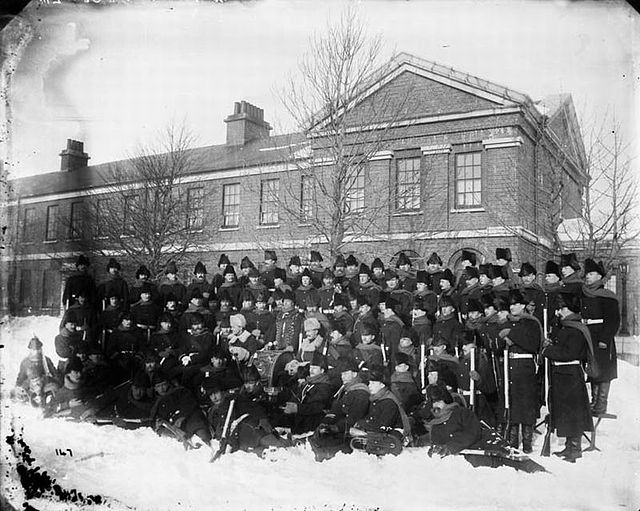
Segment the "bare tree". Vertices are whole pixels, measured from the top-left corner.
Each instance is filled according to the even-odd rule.
[[[289,152],[283,158],[290,163],[291,170],[281,184],[277,198],[280,209],[306,227],[310,244],[325,244],[331,256],[340,253],[347,244],[388,231],[388,220],[393,201],[414,200],[410,186],[399,188],[381,177],[390,174],[374,168],[384,156],[381,152],[388,149],[389,136],[401,137],[402,128],[399,121],[409,119],[414,103],[412,91],[401,96],[383,87],[368,96],[366,91],[389,72],[390,68],[382,65],[383,42],[379,36],[369,38],[364,25],[353,9],[346,9],[337,22],[328,24],[324,31],[311,37],[308,52],[301,58],[296,74],[280,92],[280,99],[305,138],[289,145]],[[424,172],[419,179],[424,180]]]
[[[204,189],[195,183],[191,185],[186,180],[200,165],[198,154],[193,148],[194,137],[184,126],[171,123],[150,145],[141,145],[128,160],[115,163],[102,176],[106,189],[105,195],[98,195],[83,219],[93,227],[91,250],[104,256],[111,255],[114,250],[136,264],[145,264],[153,274],[157,274],[171,259],[178,262],[191,250],[197,246],[198,236],[206,223],[204,203]],[[72,233],[75,228],[72,217],[69,226]]]

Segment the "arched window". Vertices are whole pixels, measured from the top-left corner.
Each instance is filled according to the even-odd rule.
[[[474,248],[463,247],[453,253],[449,258],[447,263],[447,267],[451,269],[454,273],[461,268],[462,255],[463,251],[470,252],[476,254],[477,261],[477,265],[484,263],[485,259],[485,255],[480,251]]]
[[[389,263],[389,268],[395,269],[397,260],[400,254],[404,252],[405,255],[410,259],[412,264],[412,268],[415,270],[424,268],[424,261],[422,257],[416,251],[412,250],[400,250],[393,255]]]

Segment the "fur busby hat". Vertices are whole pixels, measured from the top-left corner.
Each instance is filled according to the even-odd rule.
[[[346,266],[358,266],[358,262],[354,255],[352,254],[348,256],[346,260]]]
[[[317,366],[323,368],[325,371],[327,368],[327,364],[326,357],[322,355],[322,353],[318,351],[314,351],[312,358],[310,362],[310,365]]]
[[[165,307],[167,303],[172,302],[178,303],[178,299],[177,298],[173,293],[170,293],[166,295],[164,301]]]
[[[164,371],[155,371],[153,374],[151,382],[152,386],[156,387],[155,386],[162,383],[169,382],[169,378],[166,372]]]
[[[472,330],[466,330],[465,328],[462,338],[462,343],[463,345],[467,344],[471,344],[475,345],[476,343],[475,332]]]
[[[556,305],[557,303],[557,310],[565,306],[571,311],[577,314],[581,313],[581,301],[579,295],[572,293],[562,293],[562,292],[558,294]]]
[[[361,331],[361,335],[377,335],[378,332],[375,326],[369,323],[363,323],[362,326]]]
[[[400,365],[405,364],[408,366],[412,365],[411,364],[411,359],[409,355],[405,353],[401,352],[397,352],[395,356],[395,364],[396,366]]]
[[[240,267],[241,269],[246,268],[251,268],[255,266],[248,256],[244,256],[241,260]]]
[[[509,296],[508,301],[509,305],[515,304],[517,303],[526,305],[529,301],[524,298],[524,296],[520,290],[516,289],[513,289],[509,291]]]
[[[473,298],[468,301],[468,305],[467,308],[468,312],[473,312],[473,311],[482,313],[484,310],[484,308],[482,304],[478,299]]]
[[[174,261],[170,261],[167,265],[165,271],[166,274],[177,274],[178,272],[177,266],[175,262]]]
[[[227,289],[223,288],[218,292],[217,299],[218,297],[218,302],[226,302],[230,303],[232,302],[232,298],[230,294]]]
[[[438,372],[439,370],[439,365],[437,361],[430,359],[427,362],[427,372]]]
[[[107,264],[107,271],[108,271],[112,268],[119,270],[121,270],[121,266],[120,263],[113,258],[110,258]]]
[[[389,281],[393,279],[397,279],[398,277],[397,273],[393,270],[391,269],[387,269],[386,271],[385,269],[384,276],[386,281]]]
[[[468,279],[479,278],[479,273],[478,269],[474,266],[469,266],[465,268],[465,272],[466,276]]]
[[[144,282],[140,288],[140,295],[145,294],[153,295],[153,287],[150,283]]]
[[[258,278],[260,277],[260,273],[258,269],[254,267],[251,267],[248,273],[248,277],[253,278]]]
[[[40,341],[38,337],[34,335],[30,340],[28,344],[28,349],[30,349],[41,350],[43,346],[42,342]]]
[[[151,388],[151,382],[147,373],[143,370],[138,370],[135,374],[132,380],[131,385],[141,388]]]
[[[488,274],[488,278],[494,279],[500,277],[506,280],[507,276],[506,271],[506,267],[492,264],[490,274]]]
[[[264,251],[264,260],[270,260],[277,261],[277,256],[275,250],[270,250],[270,249]]]
[[[340,305],[345,307],[348,308],[349,306],[349,300],[347,296],[345,294],[341,293],[335,293],[333,297],[333,302],[334,306]]]
[[[241,302],[250,302],[254,303],[255,302],[255,298],[253,293],[248,289],[244,289],[241,294],[240,298]]]
[[[495,307],[497,311],[509,311],[509,301],[506,297],[502,296],[495,296],[493,301],[494,307]]]
[[[234,267],[230,264],[228,264],[223,271],[223,276],[228,274],[232,274],[236,277],[236,273]]]
[[[590,258],[587,258],[584,263],[585,267],[585,274],[592,272],[597,272],[603,277],[605,277],[607,273],[603,265],[602,261],[596,263],[596,261]]]
[[[166,312],[164,312],[159,316],[158,323],[160,323],[164,322],[171,323],[173,326],[173,317],[170,313]]]
[[[198,261],[195,266],[194,269],[194,274],[199,274],[197,273],[205,274],[206,276],[207,273],[206,266],[200,261]]]
[[[320,296],[316,293],[311,293],[306,296],[305,301],[305,307],[319,307],[321,302],[321,300]]]
[[[372,305],[371,301],[367,295],[363,294],[358,294],[356,299],[357,301],[358,306],[365,305],[372,306]]]
[[[317,251],[312,250],[311,252],[310,250],[310,262],[321,262],[324,260],[323,259],[320,253]]]
[[[428,273],[424,270],[418,270],[416,276],[416,283],[421,283],[428,284]]]
[[[79,255],[76,261],[75,266],[78,267],[83,265],[86,266],[90,266],[90,262],[88,258],[83,254],[82,254],[80,255]]]
[[[447,346],[448,344],[447,340],[444,335],[440,332],[436,332],[433,337],[433,339],[431,345],[434,346]]]
[[[202,314],[198,312],[195,312],[190,314],[190,325],[192,326],[196,324],[204,324],[204,318]]]
[[[400,307],[400,302],[390,293],[388,293],[384,299],[385,308],[395,311]]]
[[[344,257],[342,254],[338,254],[336,257],[334,265],[334,269],[336,267],[340,267],[344,268],[346,264],[345,261]]]
[[[364,263],[361,263],[358,271],[359,275],[366,275],[370,276],[371,275],[371,271],[369,267]]]
[[[305,268],[301,274],[300,276],[303,277],[307,277],[312,278],[312,276],[311,272],[309,268]]]
[[[486,293],[488,294],[483,294],[480,299],[480,303],[483,309],[483,310],[489,307],[494,307],[495,309],[495,296],[491,293]]]
[[[510,262],[512,259],[511,250],[508,248],[496,248],[496,260],[501,259],[503,259]]]
[[[65,324],[71,322],[75,324],[77,324],[78,320],[78,317],[74,310],[68,309],[64,314],[64,320],[63,320]]]
[[[451,395],[444,385],[436,385],[432,386],[429,386],[427,391],[428,393],[428,397],[432,403],[440,401],[444,402],[445,404],[449,404],[453,403],[453,399]]]
[[[65,374],[67,374],[71,372],[71,371],[75,371],[82,372],[83,368],[84,368],[82,360],[78,357],[74,356],[70,358],[68,363],[65,369]]]
[[[295,302],[295,295],[293,291],[289,289],[287,289],[286,291],[285,289],[283,296],[283,300],[290,300]]]
[[[411,261],[407,255],[403,252],[401,252],[398,257],[397,261],[396,262],[396,268],[397,268],[403,265],[407,265],[411,266]]]
[[[580,271],[580,265],[578,261],[575,253],[570,253],[568,254],[561,254],[560,259],[560,265],[559,263],[560,268],[567,266],[571,267],[576,271]]]
[[[275,268],[274,271],[274,279],[278,278],[282,280],[283,282],[286,281],[287,276],[286,274],[286,270],[282,268]]]
[[[223,265],[230,265],[231,263],[227,255],[223,253],[223,254],[220,255],[218,262],[218,267],[222,266]]]
[[[456,306],[453,300],[450,296],[443,294],[440,298],[439,304],[440,308],[442,308],[446,306],[450,306],[456,308]]]
[[[381,259],[378,257],[376,257],[373,261],[371,265],[371,270],[373,270],[375,268],[379,268],[383,270],[383,272],[385,268],[383,263]]]
[[[149,269],[144,265],[140,265],[135,274],[136,279],[139,279],[141,275],[142,276],[150,277],[151,275]]]
[[[330,268],[325,268],[325,269],[322,274],[322,278],[325,279],[334,279],[335,276],[333,270]]]
[[[321,325],[318,319],[314,317],[312,317],[304,320],[303,326],[305,331],[314,330],[320,330]]]
[[[442,266],[443,263],[441,258],[440,258],[436,252],[433,252],[428,259],[427,262],[428,266],[430,264]]]
[[[339,374],[349,371],[352,372],[358,372],[358,367],[356,362],[354,358],[345,356],[346,357],[341,357],[337,359],[335,366],[335,371]]]
[[[258,303],[267,303],[269,298],[268,293],[265,291],[260,291],[255,294],[255,302]]]
[[[493,278],[491,276],[491,269],[492,265],[489,263],[485,263],[487,264],[483,264],[479,265],[478,271],[479,275],[485,275],[489,278]]]
[[[455,278],[452,272],[449,268],[445,268],[440,277],[440,280],[445,280],[449,281],[452,286],[453,286],[455,282]]]
[[[545,274],[554,274],[558,276],[559,278],[561,275],[560,268],[558,264],[554,261],[550,260],[546,262],[545,267]]]
[[[255,365],[249,365],[247,369],[243,371],[243,375],[244,383],[256,383],[261,382],[261,376],[259,371]]]
[[[472,266],[475,266],[477,262],[477,257],[475,253],[467,250],[462,250],[462,254],[461,259],[463,261],[469,261]]]
[[[206,378],[201,382],[201,387],[204,394],[208,396],[219,393],[225,391],[223,384],[218,378]]]
[[[536,275],[537,274],[537,270],[536,269],[533,265],[528,262],[524,262],[521,266],[520,271],[520,276]]]
[[[366,374],[368,382],[375,381],[380,382],[384,382],[384,367],[377,365],[372,365],[368,370]]]
[[[301,266],[301,261],[299,256],[297,255],[295,255],[290,258],[288,266]]]

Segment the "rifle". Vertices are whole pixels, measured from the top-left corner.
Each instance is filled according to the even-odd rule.
[[[472,377],[471,372],[475,371],[475,347],[473,347],[470,352],[470,397],[469,402],[471,410],[473,411],[475,406],[475,381]]]
[[[504,378],[503,388],[504,392],[504,408],[505,436],[509,435],[508,434],[508,430],[510,426],[510,418],[509,381],[509,349],[507,345],[504,349],[504,358],[503,362]]]
[[[226,450],[227,444],[228,446],[229,427],[235,404],[235,397],[230,402],[227,412],[220,440],[220,445],[218,451],[211,456],[210,462],[215,462],[219,457],[223,455]]]
[[[381,334],[381,348],[382,352],[383,364],[386,367],[388,364],[388,362],[386,350],[386,345],[385,341],[384,336],[381,331],[380,336]]]
[[[426,387],[426,346],[424,340],[420,346],[420,362],[421,390],[424,390]]]
[[[541,456],[546,457],[550,457],[550,445],[552,429],[552,414],[550,394],[551,387],[549,379],[549,359],[546,357],[544,361],[545,365],[545,389],[546,393],[545,396],[547,407],[547,415],[545,418],[546,429],[542,448],[541,452]]]

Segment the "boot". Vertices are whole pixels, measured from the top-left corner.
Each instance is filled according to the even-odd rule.
[[[597,392],[596,396],[595,403],[592,409],[592,415],[597,416],[606,413],[608,401],[608,395],[610,387],[610,382],[600,382],[597,387]]]
[[[519,424],[515,424],[508,427],[508,441],[510,446],[516,448],[520,447],[519,446],[519,429],[520,425]]]
[[[570,438],[566,438],[565,440],[565,444],[564,449],[560,450],[562,451],[557,451],[553,452],[553,455],[560,457],[564,457],[565,456],[571,451],[570,442]]]
[[[568,450],[566,454],[561,458],[565,461],[571,463],[575,463],[577,459],[582,458],[581,439],[580,435],[575,437],[567,437],[566,443]]]
[[[596,404],[596,400],[598,392],[599,383],[596,383],[592,382],[590,386],[591,386],[591,394],[590,409],[593,416],[594,413],[594,409]]]
[[[533,425],[526,424],[528,425],[523,424],[522,426],[523,448],[523,452],[527,454],[531,453],[532,451]]]

